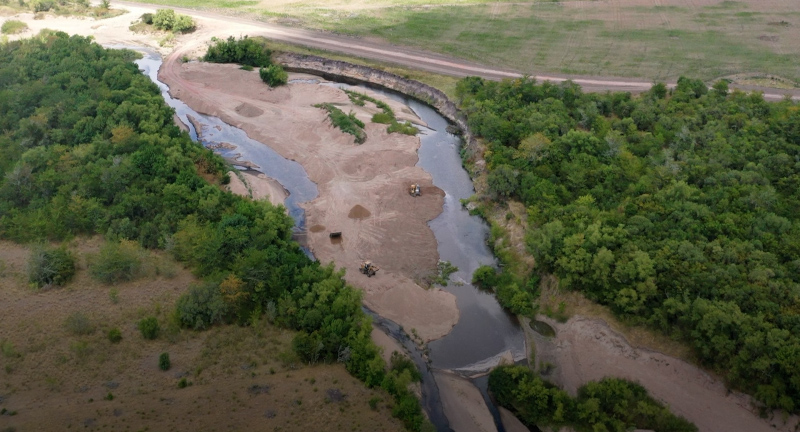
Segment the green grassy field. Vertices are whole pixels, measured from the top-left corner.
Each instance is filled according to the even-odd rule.
[[[165,0],[170,4],[248,13],[269,20],[354,35],[381,38],[392,43],[426,49],[488,64],[512,68],[527,73],[554,73],[645,78],[655,80],[668,80],[683,75],[709,80],[735,74],[750,74],[756,76],[776,75],[796,81],[800,78],[800,69],[796,60],[800,52],[800,4],[791,0],[752,0],[742,1],[696,0],[661,0],[659,6],[639,0],[621,0],[614,2],[544,2],[500,3],[477,0],[443,5],[438,1],[373,0],[322,2],[294,2],[287,0],[242,1],[238,2],[211,0]]]

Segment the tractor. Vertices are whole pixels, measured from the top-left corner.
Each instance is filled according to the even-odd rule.
[[[370,277],[374,276],[379,269],[379,268],[370,261],[363,261],[359,267],[359,271],[364,274]]]
[[[409,192],[412,197],[416,197],[421,195],[420,186],[420,184],[416,183],[418,184],[412,184],[410,187]]]

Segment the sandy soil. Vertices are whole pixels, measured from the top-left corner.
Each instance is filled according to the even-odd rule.
[[[493,418],[487,407],[479,390],[469,381],[454,374],[438,371],[433,374],[438,385],[443,408],[452,429],[457,432],[486,432],[497,431]]]
[[[235,66],[175,61],[194,47],[190,45],[173,53],[164,63],[159,76],[171,87],[171,94],[200,112],[216,116],[244,130],[253,138],[270,146],[283,156],[301,163],[319,188],[319,197],[305,205],[310,246],[320,261],[334,263],[349,270],[345,279],[365,292],[364,304],[381,315],[417,332],[426,341],[445,335],[459,318],[454,296],[439,289],[425,290],[415,282],[434,271],[438,259],[435,238],[426,223],[442,212],[443,192],[433,187],[429,174],[416,166],[419,138],[386,133],[385,126],[369,122],[375,108],[368,104],[363,108],[351,104],[348,97],[339,89],[315,84],[297,83],[274,89],[265,86],[254,72],[242,71]],[[352,137],[331,126],[325,111],[311,106],[323,102],[334,103],[345,112],[353,111],[366,123],[367,141],[362,145],[354,145]],[[357,272],[358,264],[368,258],[382,269],[375,278],[368,278]],[[420,182],[429,193],[417,198],[410,197],[406,189],[413,182]],[[342,238],[332,242],[328,235],[332,231],[342,231]],[[388,100],[398,114],[404,112],[403,106]]]
[[[274,205],[282,205],[288,195],[287,191],[279,182],[260,173],[256,175],[248,172],[241,172],[241,179],[236,172],[228,172],[231,179],[228,189],[233,193],[239,195],[249,197],[255,200],[267,199]]]
[[[632,347],[624,337],[611,329],[603,321],[576,316],[562,324],[543,316],[537,317],[552,326],[556,331],[556,338],[549,339],[527,329],[536,343],[536,362],[548,362],[557,366],[547,377],[573,395],[577,393],[578,387],[589,381],[601,379],[606,376],[615,376],[637,381],[647,388],[651,395],[669,406],[674,413],[690,420],[703,432],[728,432],[732,431],[763,432],[779,430],[788,432],[794,430],[800,419],[796,416],[790,416],[785,424],[778,414],[771,420],[761,419],[752,409],[750,397],[741,393],[728,391],[721,380],[686,362],[646,349]]]
[[[529,429],[517,418],[508,410],[502,407],[497,407],[500,413],[501,421],[506,431],[507,432],[529,432]]]
[[[373,327],[371,334],[372,340],[383,350],[382,354],[382,358],[389,364],[392,353],[396,351],[397,352],[405,355],[405,350],[396,340],[389,336],[378,328]]]

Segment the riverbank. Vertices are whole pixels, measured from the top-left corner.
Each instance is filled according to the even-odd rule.
[[[297,83],[272,90],[262,83],[257,73],[240,70],[238,66],[178,61],[192,47],[188,46],[173,53],[165,61],[159,76],[170,88],[170,93],[201,113],[214,116],[245,131],[252,138],[269,146],[286,158],[299,162],[319,188],[319,196],[305,205],[309,247],[321,262],[334,262],[337,267],[348,269],[346,280],[364,291],[364,302],[370,309],[416,333],[426,342],[446,335],[459,318],[454,296],[439,289],[424,289],[419,283],[434,273],[438,259],[435,239],[427,223],[441,212],[443,193],[431,183],[430,175],[416,166],[419,138],[387,133],[385,126],[369,122],[376,107],[354,105],[342,90],[312,83]],[[320,103],[332,103],[346,112],[353,111],[366,125],[367,141],[361,145],[354,144],[352,137],[331,126],[324,111],[312,106]],[[368,258],[381,268],[377,277],[368,278],[356,271],[360,262]],[[422,183],[423,195],[415,198],[407,195],[408,184]],[[395,111],[410,119],[413,114],[397,102],[386,100]],[[329,232],[342,232],[342,238],[330,240]]]

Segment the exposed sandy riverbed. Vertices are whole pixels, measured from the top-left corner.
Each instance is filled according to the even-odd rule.
[[[318,185],[319,197],[305,205],[309,245],[318,259],[348,270],[346,280],[364,291],[364,303],[379,314],[417,332],[426,341],[445,335],[459,318],[454,296],[439,289],[426,289],[415,283],[435,270],[438,257],[435,238],[426,223],[441,213],[443,193],[432,185],[430,175],[416,167],[419,138],[387,133],[385,125],[370,123],[370,117],[377,109],[368,103],[366,107],[354,106],[344,92],[336,88],[301,82],[272,90],[262,83],[257,73],[240,70],[238,66],[176,61],[182,52],[173,53],[165,62],[158,76],[170,87],[171,94],[199,112],[217,117],[246,131],[250,137],[268,145],[280,154],[303,165],[312,181]],[[333,127],[327,117],[327,113],[312,105],[326,102],[333,103],[346,112],[353,111],[366,123],[367,141],[361,145],[353,144],[353,137]],[[368,258],[382,269],[376,277],[368,278],[357,271],[359,263]],[[407,192],[408,184],[422,182],[424,195],[413,199]],[[395,111],[410,119],[414,116],[403,105],[387,100]],[[328,237],[331,231],[343,232],[341,239],[333,241]]]

